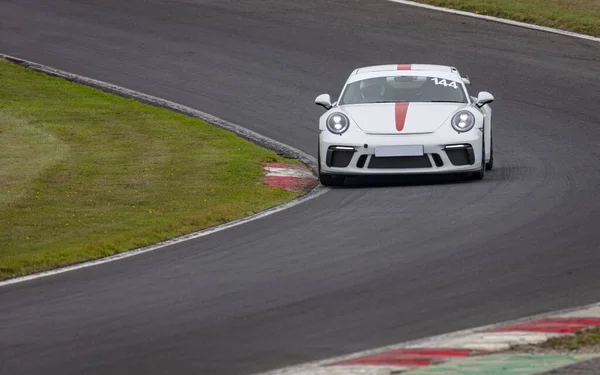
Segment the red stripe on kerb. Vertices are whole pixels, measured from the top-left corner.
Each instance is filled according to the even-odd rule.
[[[312,186],[317,182],[316,178],[289,177],[289,176],[268,176],[263,179],[263,182],[267,185],[283,189],[290,191],[300,192],[308,190]]]
[[[412,65],[410,64],[399,64],[401,65],[397,65],[397,70],[410,70],[412,69]]]
[[[600,326],[600,319],[591,317],[589,318],[584,317],[582,318],[548,318],[530,322],[521,323],[489,330],[489,332],[498,332],[521,331],[537,332],[560,333],[573,333],[586,328]]]
[[[417,349],[403,349],[369,355],[338,362],[331,365],[389,365],[394,366],[417,367],[426,366],[442,362],[450,358],[468,357],[473,355],[486,353],[484,351],[480,351],[464,349],[442,348],[421,348]]]
[[[396,129],[401,132],[404,128],[406,118],[409,105],[409,103],[407,102],[400,102],[395,104],[395,119]]]

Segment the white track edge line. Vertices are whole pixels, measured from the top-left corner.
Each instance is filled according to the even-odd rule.
[[[163,99],[94,79],[70,73],[12,56],[0,53],[0,58],[15,62],[28,68],[116,94],[182,113],[190,116],[199,118],[211,124],[232,132],[241,137],[273,151],[283,153],[289,157],[298,158],[314,170],[316,163],[315,158],[299,150],[242,127],[206,113]],[[0,287],[64,273],[111,262],[157,250],[169,246],[205,236],[269,216],[288,209],[324,194],[330,189],[317,184],[311,191],[287,203],[269,208],[249,216],[239,219],[151,245],[127,251],[110,256],[51,270],[8,279],[0,282]]]
[[[428,337],[421,338],[405,342],[380,347],[324,359],[310,362],[307,362],[271,370],[264,372],[254,373],[251,375],[293,375],[295,371],[305,371],[313,368],[317,368],[324,365],[355,358],[382,352],[418,346],[422,347],[429,343],[436,343],[445,340],[449,340],[464,337],[499,327],[517,324],[550,317],[560,317],[572,313],[600,307],[600,302],[596,302],[591,304],[547,312],[530,316],[488,325],[471,328]]]
[[[600,38],[585,34],[543,26],[521,22],[503,18],[478,14],[470,12],[447,8],[426,4],[416,2],[408,0],[387,0],[387,1],[405,5],[443,12],[458,15],[491,21],[524,28],[540,31],[552,33],[564,36],[568,36],[595,42],[600,42]]]

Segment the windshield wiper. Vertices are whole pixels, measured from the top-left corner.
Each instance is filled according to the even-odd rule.
[[[457,101],[440,100],[430,100],[432,101],[428,101],[426,102],[439,103],[465,103],[467,102]]]
[[[430,101],[411,101],[414,103],[465,103],[467,102],[457,101],[437,100],[432,100]],[[389,103],[408,102],[412,102],[408,100],[395,101],[389,100],[391,101],[374,101],[359,103],[355,103],[358,104],[374,104]]]

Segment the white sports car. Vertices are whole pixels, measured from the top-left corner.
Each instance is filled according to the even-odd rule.
[[[468,77],[462,77],[456,68],[450,66],[414,64],[410,65],[385,65],[362,67],[353,71],[345,83],[338,101],[332,103],[330,94],[319,95],[314,102],[328,111],[320,117],[318,157],[320,183],[329,186],[343,184],[346,175],[465,173],[469,178],[480,179],[493,167],[492,112],[489,104],[495,99],[489,92],[480,92],[476,98],[469,95],[466,85],[470,84]]]

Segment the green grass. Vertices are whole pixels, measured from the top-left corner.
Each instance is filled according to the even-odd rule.
[[[236,219],[293,199],[299,194],[267,186],[261,183],[263,162],[300,162],[286,159],[223,130],[196,119],[32,71],[0,59],[0,280],[106,256],[153,243]]]
[[[568,350],[572,351],[591,346],[596,346],[600,344],[600,327],[585,330],[577,332],[575,335],[562,337],[553,338],[540,345],[544,348]]]
[[[414,0],[417,2],[472,12],[546,26],[597,36],[600,36],[600,0],[594,0]]]

